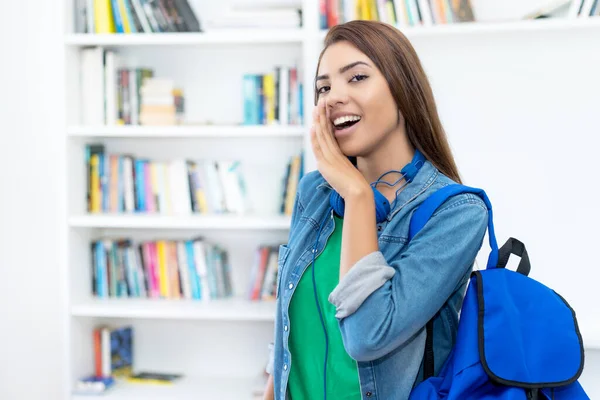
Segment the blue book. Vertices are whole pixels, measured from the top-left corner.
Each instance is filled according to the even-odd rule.
[[[117,34],[118,33],[124,33],[124,30],[123,23],[119,9],[118,0],[111,0],[111,4],[112,8],[114,21]]]
[[[254,125],[259,124],[258,85],[258,82],[255,74],[245,74],[243,77],[243,93],[244,115],[244,125]]]
[[[199,278],[195,262],[193,248],[193,242],[190,240],[186,240],[185,243],[187,262],[189,270],[189,277],[192,295],[192,299],[200,299],[200,291]]]

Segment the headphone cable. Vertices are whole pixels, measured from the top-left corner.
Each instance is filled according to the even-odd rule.
[[[326,380],[327,372],[328,346],[328,336],[326,327],[321,309],[319,303],[316,286],[315,271],[315,264],[317,249],[318,241],[320,237],[321,231],[323,227],[332,208],[330,207],[327,212],[325,216],[326,217],[321,224],[313,248],[312,275],[313,287],[315,300],[324,334],[325,338],[325,347],[324,370],[324,400],[326,400],[327,396],[327,378]]]

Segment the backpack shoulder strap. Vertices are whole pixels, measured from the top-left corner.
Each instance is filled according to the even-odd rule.
[[[488,234],[491,251],[488,258],[487,269],[495,268],[498,262],[498,247],[494,231],[492,206],[484,190],[470,187],[458,184],[451,184],[439,189],[428,197],[417,209],[414,213],[411,219],[409,229],[409,242],[420,231],[438,208],[450,197],[463,193],[471,193],[477,195],[483,200],[487,207],[488,211]]]
[[[482,198],[488,210],[488,230],[489,242],[491,250],[488,260],[487,268],[495,268],[498,262],[498,248],[494,232],[492,208],[491,204],[487,196],[483,190],[458,184],[452,184],[439,189],[428,197],[417,209],[414,213],[411,219],[409,229],[409,243],[424,226],[438,208],[449,198],[455,195],[463,193],[471,193],[477,195]],[[426,340],[423,361],[423,379],[426,380],[434,375],[433,329],[433,317],[426,325]]]

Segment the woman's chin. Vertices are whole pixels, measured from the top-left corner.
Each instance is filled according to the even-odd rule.
[[[342,153],[348,157],[357,157],[360,153],[361,155],[360,147],[350,141],[344,142],[346,141],[340,141],[342,142],[341,144],[339,140],[338,143],[342,152]]]

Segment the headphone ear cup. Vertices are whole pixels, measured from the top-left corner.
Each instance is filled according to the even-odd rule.
[[[390,206],[389,202],[385,196],[375,188],[373,187],[374,198],[375,202],[376,218],[377,223],[381,223],[386,219],[390,212]]]
[[[330,199],[329,197],[330,205],[334,211],[338,216],[343,218],[344,214],[345,204],[344,199],[334,190],[332,190],[330,194]]]
[[[385,196],[375,188],[372,188],[374,196],[375,207],[376,215],[376,222],[379,223],[384,222],[390,212],[390,206],[389,202]],[[329,199],[330,205],[336,214],[340,217],[344,218],[345,203],[343,198],[334,190],[332,190]]]

